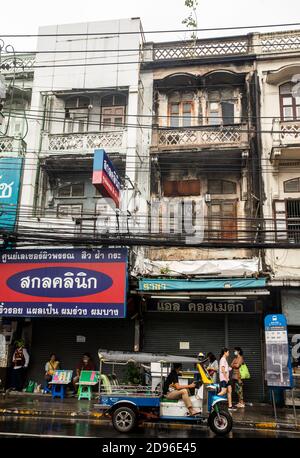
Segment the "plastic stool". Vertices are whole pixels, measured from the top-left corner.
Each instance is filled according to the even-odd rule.
[[[54,384],[53,383],[51,393],[52,391],[52,397],[53,399],[57,397],[57,398],[64,399],[65,395],[65,388],[63,384]]]
[[[92,396],[91,386],[89,385],[79,385],[78,396],[78,400],[82,399],[86,399],[91,400]]]

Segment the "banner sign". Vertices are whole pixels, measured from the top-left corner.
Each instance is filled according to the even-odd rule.
[[[287,324],[285,316],[281,314],[275,314],[265,316],[265,331],[266,353],[266,379],[268,386],[276,387],[289,388],[293,387],[293,379],[289,349],[287,329]]]
[[[203,313],[256,313],[256,302],[253,300],[210,300],[206,299],[186,300],[177,300],[174,297],[174,300],[152,299],[147,300],[147,311],[154,312],[180,312]]]
[[[257,279],[253,278],[218,279],[188,280],[162,279],[144,279],[139,280],[139,290],[144,291],[157,291],[180,290],[208,290],[212,289],[255,288],[265,287],[266,283],[266,278],[260,278]]]
[[[0,252],[0,317],[9,316],[18,317],[52,317],[107,318],[125,318],[126,311],[127,249],[93,249],[89,250],[79,249],[13,250]]]
[[[20,184],[22,165],[22,158],[10,157],[0,158],[0,229],[2,230],[13,231],[15,225],[18,205]]]
[[[92,182],[104,197],[108,197],[112,199],[119,208],[120,200],[121,180],[114,166],[106,153],[103,149],[95,149],[94,154],[93,173]]]

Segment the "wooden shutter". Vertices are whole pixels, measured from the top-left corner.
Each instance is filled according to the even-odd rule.
[[[223,216],[222,225],[222,232],[223,238],[228,239],[235,239],[237,236],[237,231],[236,210],[236,202],[223,202],[222,205],[222,218]]]

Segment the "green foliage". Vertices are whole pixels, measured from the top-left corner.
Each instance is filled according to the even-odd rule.
[[[185,0],[184,5],[189,9],[189,13],[187,17],[183,19],[182,24],[184,24],[187,28],[192,29],[197,29],[198,27],[197,10],[198,4],[199,6],[198,0]],[[197,35],[194,31],[191,33],[191,37],[194,41],[195,40],[197,39]]]
[[[133,363],[129,363],[127,367],[127,378],[128,384],[134,384],[134,385],[142,383],[141,382],[141,376],[139,368]]]

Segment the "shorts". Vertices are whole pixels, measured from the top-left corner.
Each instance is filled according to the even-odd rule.
[[[230,384],[230,382],[226,382],[224,379],[223,381],[219,381],[221,382],[219,383],[221,388],[227,388]]]

